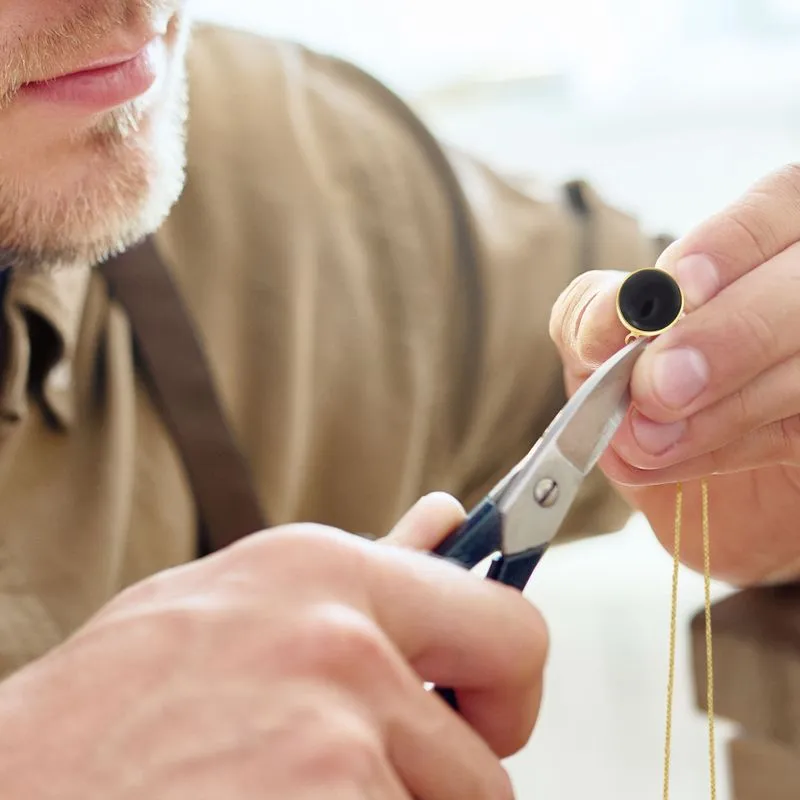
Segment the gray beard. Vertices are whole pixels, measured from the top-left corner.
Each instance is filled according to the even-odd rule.
[[[94,266],[127,249],[160,227],[182,192],[185,176],[188,93],[185,59],[179,59],[161,103],[148,115],[136,101],[109,112],[95,129],[75,146],[87,148],[87,159],[96,159],[98,167],[85,183],[70,187],[69,194],[61,197],[48,192],[45,185],[25,186],[23,180],[0,180],[0,266],[11,266],[17,271],[41,273],[75,265]],[[103,183],[97,172],[108,172],[108,179]]]

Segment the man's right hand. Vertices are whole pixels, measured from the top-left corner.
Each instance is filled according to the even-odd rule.
[[[223,797],[227,800],[385,799],[439,800],[513,797],[512,787],[499,759],[515,752],[528,740],[539,707],[547,631],[536,610],[515,591],[479,578],[410,547],[436,545],[460,519],[451,502],[433,497],[411,510],[387,543],[370,543],[339,531],[307,525],[279,528],[253,537],[207,559],[159,575],[124,592],[62,646],[0,686],[0,784],[3,796],[31,800],[196,800]],[[423,680],[454,687],[458,690],[461,717],[423,687]]]

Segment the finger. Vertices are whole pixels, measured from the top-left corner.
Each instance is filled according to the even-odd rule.
[[[763,504],[764,496],[774,496],[785,488],[782,497],[794,497],[795,479],[779,466],[771,466],[756,473],[744,472],[702,477],[709,479],[711,537],[711,568],[715,578],[739,587],[796,578],[799,566],[795,534],[784,524],[792,510],[779,503]],[[660,486],[643,488],[623,488],[622,492],[633,506],[644,508],[649,519],[656,522],[654,532],[664,547],[671,553],[674,549],[674,523],[676,487],[674,482]],[[702,532],[702,509],[700,481],[685,480],[682,513],[681,561],[695,571],[703,572],[705,559]],[[758,521],[749,528],[741,526],[741,514],[744,507],[758,509]],[[717,502],[721,498],[737,497],[737,503]],[[715,537],[714,531],[724,534]]]
[[[647,417],[657,422],[670,422],[686,418],[738,391],[766,370],[794,355],[800,349],[795,318],[800,312],[800,293],[786,290],[800,278],[800,243],[787,249],[755,271],[747,274],[707,304],[688,315],[675,327],[654,341],[643,353],[636,365],[631,382],[632,399],[637,409]]]
[[[366,574],[375,619],[411,664],[423,680],[454,688],[458,694],[461,712],[498,753],[513,752],[528,739],[539,708],[542,674],[547,651],[547,632],[540,614],[518,591],[478,577],[442,560],[394,548],[380,550],[382,565]]]
[[[365,800],[365,798],[380,798],[380,800],[419,800],[418,796],[411,793],[389,761],[381,759],[377,764],[377,768],[365,795],[364,787],[358,787],[352,796],[352,800]],[[319,800],[322,796],[327,800],[330,796],[327,787],[319,787],[318,793],[314,796],[314,800]],[[350,796],[343,795],[343,799],[350,800]]]
[[[254,776],[251,786],[270,787],[267,793],[256,792],[246,797],[283,798],[290,800],[330,800],[364,800],[369,797],[384,800],[413,800],[399,777],[387,753],[383,725],[376,720],[373,708],[366,710],[343,691],[341,686],[295,683],[283,684],[282,691],[290,696],[289,705],[266,717],[271,721],[267,735],[254,737],[255,760],[261,774]],[[233,793],[229,782],[226,790],[220,786],[216,793],[210,786],[204,797],[241,798],[241,793]],[[268,698],[261,708],[275,707]],[[195,764],[195,771],[203,767]],[[212,759],[210,770],[214,770]]]
[[[388,547],[318,526],[286,526],[267,537],[234,547],[225,571],[240,592],[242,584],[257,591],[281,592],[289,587],[317,609],[347,607],[367,614],[402,654],[422,680],[456,689],[463,715],[497,753],[513,752],[528,740],[538,710],[543,669],[547,651],[547,632],[540,614],[517,590],[481,578],[443,559],[399,547]],[[253,566],[259,559],[269,565],[271,553],[280,553],[281,569],[270,571],[268,584]],[[319,635],[311,636],[304,630],[303,641],[313,641],[337,629],[323,613]],[[362,657],[334,660],[345,669]],[[230,562],[238,558],[244,566],[238,568]],[[335,649],[337,638],[327,649]]]
[[[689,310],[699,307],[747,273],[781,252],[800,239],[800,165],[792,164],[762,179],[737,201],[696,228],[666,249],[658,260],[658,265],[675,275],[683,288]]]
[[[334,653],[332,668],[341,671],[337,685],[349,685],[371,723],[366,729],[382,732],[382,749],[375,748],[375,737],[366,740],[356,737],[353,744],[364,754],[369,756],[368,765],[375,761],[391,764],[404,790],[420,800],[501,800],[512,796],[508,777],[490,746],[464,719],[454,712],[437,696],[425,690],[418,676],[386,633],[378,631],[370,649],[380,651],[380,656],[364,669],[352,669]],[[381,769],[377,775],[384,777]]]
[[[422,498],[403,516],[383,542],[390,544],[417,550],[432,550],[454,529],[463,522],[466,516],[465,510],[458,500],[446,493],[433,493]]]
[[[584,379],[603,362],[622,347],[627,333],[616,313],[616,298],[619,288],[628,273],[613,271],[591,271],[583,274],[571,283],[559,298],[553,308],[550,321],[550,335],[561,356],[566,372]]]
[[[709,470],[710,458],[709,454],[666,468],[649,470],[631,466],[613,449],[609,448],[599,460],[598,465],[606,477],[612,482],[622,488],[631,489],[642,487],[650,488],[671,486],[680,481],[687,481],[704,478],[714,473]]]
[[[648,470],[661,469],[718,450],[728,444],[745,437],[755,430],[800,413],[800,400],[795,389],[800,383],[800,353],[767,370],[740,390],[685,420],[669,423],[656,423],[635,410],[627,416],[612,443],[613,449],[625,462],[634,467]]]
[[[322,762],[336,767],[337,755],[347,758],[348,763],[343,765],[346,777],[384,778],[383,770],[373,768],[390,762],[405,789],[420,800],[449,800],[453,797],[480,800],[509,797],[507,778],[488,742],[437,696],[426,690],[420,677],[387,631],[363,614],[352,609],[329,607],[317,610],[312,626],[302,633],[300,640],[322,642],[310,667],[312,683],[321,682],[322,691],[346,699],[343,721],[334,718],[321,734],[324,742],[341,727],[342,747],[329,750]],[[303,680],[302,667],[284,665],[295,680]],[[348,714],[354,711],[356,719],[348,726]],[[311,687],[300,695],[307,700]]]
[[[388,753],[403,783],[415,798],[422,800],[503,800],[514,797],[510,780],[499,759],[483,739],[437,696],[419,689],[418,684],[412,698],[404,699],[402,719],[390,726],[387,745]]]
[[[797,466],[800,462],[800,416],[795,416],[763,426],[744,437],[709,453],[660,469],[642,469],[630,466],[613,450],[608,450],[601,460],[601,466],[608,479],[623,486],[656,486],[698,479],[712,475],[723,475],[765,468],[779,464]]]

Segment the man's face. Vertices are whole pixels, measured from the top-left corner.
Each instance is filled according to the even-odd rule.
[[[0,0],[0,261],[22,269],[39,269],[74,263],[95,263],[157,228],[180,193],[183,183],[186,98],[184,59],[188,28],[186,0]]]

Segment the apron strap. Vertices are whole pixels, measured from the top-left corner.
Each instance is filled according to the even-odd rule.
[[[112,298],[124,308],[131,324],[138,368],[156,403],[181,455],[197,509],[199,549],[201,556],[223,548],[246,536],[266,528],[267,522],[246,460],[236,441],[217,394],[207,359],[188,311],[152,239],[148,239],[105,263],[101,268]]]

